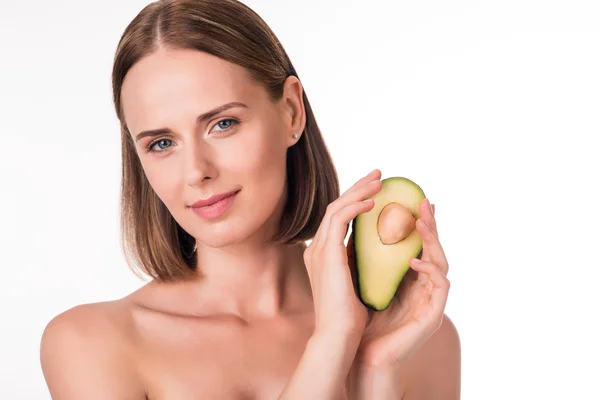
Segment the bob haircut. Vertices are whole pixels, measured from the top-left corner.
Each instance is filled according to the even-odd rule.
[[[147,180],[125,121],[121,101],[122,83],[129,69],[139,60],[161,47],[202,51],[245,68],[252,80],[262,85],[274,102],[282,98],[284,81],[290,76],[298,76],[286,52],[276,36],[257,13],[237,0],[160,0],[149,4],[133,19],[122,34],[116,50],[112,72],[113,103],[121,126],[122,174],[120,208],[121,246],[128,265],[137,275],[139,271],[159,281],[190,279],[196,275],[195,239],[182,229],[156,194]],[[306,116],[306,124],[298,142],[288,149],[286,161],[287,199],[281,219],[279,232],[271,239],[271,243],[292,244],[312,239],[316,233],[328,205],[339,196],[339,183],[337,173],[316,121],[305,91],[302,98]]]

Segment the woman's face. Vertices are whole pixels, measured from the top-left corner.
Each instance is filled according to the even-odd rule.
[[[153,189],[179,224],[202,245],[218,247],[241,242],[253,234],[270,235],[278,228],[278,222],[286,197],[286,150],[298,141],[292,135],[303,131],[305,121],[301,85],[295,77],[287,78],[283,98],[277,103],[271,102],[265,90],[251,80],[243,68],[202,52],[193,50],[167,50],[161,49],[137,62],[126,75],[121,92],[125,121],[134,142],[145,173]],[[238,191],[226,210],[205,209],[201,215],[190,206],[196,201],[232,191]],[[142,132],[160,130],[161,133],[146,135]],[[218,113],[210,113],[220,107],[227,108]]]

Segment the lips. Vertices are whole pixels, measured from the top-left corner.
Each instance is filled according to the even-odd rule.
[[[236,198],[239,191],[235,191],[233,192],[229,192],[228,196],[224,197],[221,195],[212,197],[204,201],[193,203],[196,204],[206,204],[211,203],[208,205],[197,207],[191,207],[192,211],[197,215],[205,219],[215,219],[225,213],[231,206]],[[215,202],[214,201],[215,199],[219,199]]]
[[[195,208],[204,207],[212,205],[220,201],[221,200],[233,195],[237,193],[240,190],[235,190],[233,191],[227,192],[215,195],[203,200],[199,200],[192,204],[190,207]]]

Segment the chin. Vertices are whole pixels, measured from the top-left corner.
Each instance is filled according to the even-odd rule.
[[[243,240],[243,236],[236,232],[217,232],[219,233],[209,234],[210,235],[203,234],[198,236],[198,241],[204,245],[213,248],[221,248],[236,244]]]
[[[201,231],[195,236],[199,242],[206,246],[213,248],[221,248],[240,243],[256,234],[257,222],[247,218],[240,219],[230,218],[213,225],[205,226],[200,228]]]

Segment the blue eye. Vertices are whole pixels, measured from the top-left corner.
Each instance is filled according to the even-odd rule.
[[[164,151],[164,149],[157,151],[152,148],[157,144],[161,142],[165,142],[165,141],[169,142],[172,140],[164,138],[163,139],[159,139],[149,144],[146,150],[148,151],[146,152],[160,152]]]
[[[229,119],[225,119],[218,122],[217,123],[215,126],[219,126],[222,128],[221,132],[229,129],[239,122],[235,119],[231,119],[231,118]],[[230,123],[229,126],[227,126],[223,127],[222,125],[219,125],[225,122],[229,122]]]
[[[228,119],[224,119],[216,123],[214,127],[219,127],[222,129],[217,130],[216,133],[218,135],[229,130],[234,126],[240,122],[236,119],[230,118]],[[160,138],[150,143],[146,148],[146,152],[157,153],[163,152],[169,147],[159,150],[154,150],[153,147],[161,142],[172,142],[171,139],[164,138]],[[225,126],[221,125],[223,122]]]

